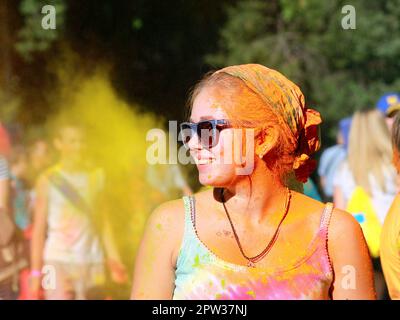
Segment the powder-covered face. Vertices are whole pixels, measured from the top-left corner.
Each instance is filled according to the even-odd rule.
[[[72,127],[67,127],[62,129],[59,136],[55,141],[55,145],[60,154],[63,159],[76,164],[80,164],[82,160],[84,148],[85,148],[85,138],[84,133],[81,129]]]
[[[218,142],[215,146],[209,149],[202,147],[196,134],[192,137],[188,144],[191,156],[195,159],[199,174],[199,180],[201,184],[217,187],[224,187],[232,183],[235,179],[243,177],[238,175],[238,170],[240,167],[240,160],[234,161],[241,156],[235,157],[235,154],[241,153],[241,137],[237,133],[238,129],[226,128],[220,132]],[[193,104],[190,121],[194,123],[205,120],[216,119],[225,119],[229,120],[228,116],[222,107],[227,102],[213,94],[211,90],[207,89],[203,89],[196,98]]]

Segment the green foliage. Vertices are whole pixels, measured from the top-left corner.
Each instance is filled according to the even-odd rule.
[[[348,3],[344,1],[296,0],[288,0],[256,1],[240,1],[237,5],[227,8],[228,20],[220,32],[219,51],[206,57],[206,61],[215,67],[252,62],[262,64],[278,70],[300,85],[306,96],[309,105],[320,111],[324,119],[323,138],[334,139],[336,124],[339,119],[349,115],[356,109],[374,106],[380,95],[389,90],[398,90],[400,83],[398,75],[400,71],[400,0],[365,1],[355,0],[351,2],[356,11],[356,30],[342,28],[341,21],[346,14],[342,12],[342,7]]]
[[[32,55],[37,52],[43,52],[49,49],[52,43],[59,38],[60,32],[63,28],[65,11],[66,7],[65,0],[55,0],[51,1],[41,0],[22,0],[19,9],[21,14],[24,18],[24,24],[18,33],[18,40],[15,45],[16,50],[22,57],[25,61],[32,61]],[[42,7],[49,4],[52,5],[56,8],[56,29],[42,29],[42,20],[45,15],[41,13]]]

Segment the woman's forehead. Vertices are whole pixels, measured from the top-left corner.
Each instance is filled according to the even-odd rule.
[[[191,117],[190,117],[192,121],[197,122],[202,120],[215,119],[226,119],[227,115],[224,109],[224,103],[223,99],[217,98],[207,90],[204,90],[195,98],[191,112]]]

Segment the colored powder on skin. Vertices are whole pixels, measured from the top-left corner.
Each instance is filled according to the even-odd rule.
[[[196,255],[194,261],[193,267],[195,268],[200,266],[201,264],[200,265],[200,260],[199,255]]]
[[[213,103],[210,107],[210,108],[217,109],[223,109],[221,105],[218,103]]]

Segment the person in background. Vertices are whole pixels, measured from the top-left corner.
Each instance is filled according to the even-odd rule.
[[[11,150],[11,142],[10,135],[3,123],[0,120],[0,156],[1,154],[4,158],[8,158],[10,156]]]
[[[393,123],[393,116],[396,111],[400,109],[400,95],[397,93],[387,93],[380,97],[378,101],[376,106],[379,111],[385,116],[385,120],[389,130],[391,130]]]
[[[31,219],[29,209],[29,189],[27,184],[28,168],[28,159],[26,151],[23,146],[19,145],[20,146],[14,146],[11,153],[10,162],[11,173],[10,177],[11,183],[11,206],[13,210],[13,213],[16,224],[20,230],[24,232],[28,232],[31,223]]]
[[[333,146],[326,149],[322,154],[319,163],[318,170],[318,174],[320,178],[320,184],[322,188],[324,195],[324,199],[327,201],[332,201],[334,188],[333,185],[333,181],[336,171],[340,165],[346,158],[348,145],[349,134],[351,123],[351,117],[340,120],[339,125],[339,129],[337,135],[337,144]]]
[[[112,240],[111,227],[102,214],[101,207],[97,206],[99,194],[103,188],[104,178],[102,171],[87,164],[84,154],[85,140],[84,128],[75,121],[66,121],[58,124],[57,133],[54,140],[54,144],[60,155],[58,163],[41,174],[37,183],[31,252],[30,293],[32,298],[39,298],[41,289],[44,289],[45,299],[88,299],[94,295],[103,296],[100,292],[105,287],[105,263],[109,266],[112,279],[116,282],[122,283],[126,281],[127,274]],[[44,266],[54,271],[55,283],[45,288],[41,287],[42,270]]]
[[[334,202],[337,207],[352,213],[362,227],[373,261],[375,272],[375,278],[378,297],[382,299],[385,295],[385,287],[379,259],[379,249],[381,228],[397,189],[395,171],[391,161],[392,154],[389,130],[381,113],[376,109],[356,111],[353,117],[350,133],[349,145],[347,159],[341,165],[337,171],[334,180]]]
[[[380,257],[382,266],[390,297],[392,299],[400,300],[400,193],[397,194],[391,206],[387,215],[382,229],[381,238]],[[398,111],[394,118],[392,129],[393,161],[393,163],[397,171],[397,174],[400,174],[400,114]]]
[[[8,300],[15,299],[17,290],[15,279],[16,272],[14,262],[14,241],[15,229],[10,212],[9,207],[9,170],[7,161],[4,156],[0,156],[0,300]]]
[[[45,170],[50,167],[50,165],[54,164],[54,160],[52,149],[47,141],[42,134],[31,140],[27,144],[26,156],[28,165],[27,172],[24,181],[26,182],[26,186],[29,191],[28,198],[28,212],[33,213],[35,205],[36,193],[35,186],[37,182],[39,175]],[[33,230],[29,227],[26,231],[30,232]]]
[[[42,137],[38,137],[28,144],[28,151],[27,155],[29,164],[29,181],[31,185],[35,185],[38,176],[46,169],[50,167],[50,165],[54,164],[53,154],[50,146],[47,140]]]
[[[19,299],[24,300],[28,298],[29,265],[29,252],[32,226],[30,200],[30,191],[28,181],[28,157],[25,148],[21,144],[16,146],[13,146],[10,157],[10,194],[11,192],[10,202],[11,208],[16,226],[18,231],[18,259],[23,266],[21,270],[19,270]]]

